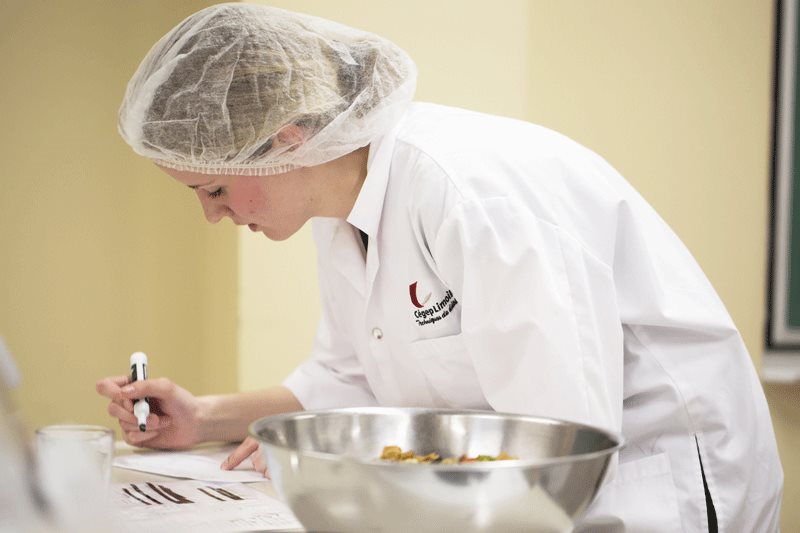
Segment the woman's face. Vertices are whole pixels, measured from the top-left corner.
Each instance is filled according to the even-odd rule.
[[[319,195],[315,194],[313,168],[301,168],[285,173],[268,176],[211,175],[160,167],[165,173],[194,190],[200,202],[206,218],[211,223],[216,223],[228,216],[236,225],[247,225],[253,232],[260,232],[272,240],[285,240],[301,228],[310,217],[317,215]]]

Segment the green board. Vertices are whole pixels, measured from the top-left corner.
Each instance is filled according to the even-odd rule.
[[[800,92],[800,85],[795,80],[792,97],[795,104],[792,123],[793,131],[791,177],[791,192],[789,242],[786,259],[788,263],[788,290],[786,320],[787,328],[800,328],[800,163],[800,119],[800,108],[797,104],[800,100],[798,96]],[[797,61],[800,56],[800,40],[796,38],[796,32],[793,32],[794,60],[792,66],[796,78],[797,68]],[[800,9],[795,12],[794,29],[798,28],[798,17],[800,17]]]
[[[781,1],[777,12],[777,22],[775,120],[771,240],[767,346],[773,349],[796,350],[800,347],[800,104],[800,86],[797,82],[797,67],[800,56],[800,40],[797,36],[800,25],[800,11],[797,0]]]

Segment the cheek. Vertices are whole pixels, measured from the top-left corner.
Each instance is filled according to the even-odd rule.
[[[251,186],[250,187],[242,188],[230,194],[229,204],[232,210],[240,215],[256,216],[262,213],[267,204],[263,191],[259,187]]]

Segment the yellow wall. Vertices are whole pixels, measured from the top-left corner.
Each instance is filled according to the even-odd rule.
[[[255,388],[279,382],[308,351],[318,311],[314,253],[308,228],[285,243],[272,243],[226,224],[205,225],[194,197],[130,151],[116,134],[115,115],[125,84],[149,45],[186,15],[212,2],[183,0],[35,2],[7,0],[0,2],[0,115],[5,126],[0,134],[0,258],[0,330],[18,359],[25,383],[16,396],[32,426],[68,420],[109,424],[103,401],[92,392],[95,378],[125,372],[129,353],[139,348],[151,352],[151,375],[168,375],[196,393]],[[762,353],[768,200],[773,6],[760,0],[706,0],[699,2],[508,0],[491,5],[475,0],[375,0],[279,0],[270,4],[323,16],[385,35],[410,51],[420,70],[418,98],[533,120],[566,133],[605,156],[652,202],[690,247],[729,308],[757,362]],[[800,524],[800,464],[800,387],[768,385],[767,389],[787,477],[782,529],[794,532]]]
[[[179,376],[184,385],[199,392],[236,387],[236,233],[232,226],[209,227],[204,221],[192,193],[168,178],[128,149],[116,133],[116,115],[126,83],[150,45],[179,20],[209,2],[148,0],[139,2],[76,0],[69,2],[35,2],[8,0],[0,2],[0,115],[3,125],[0,134],[0,330],[18,361],[24,383],[15,395],[31,427],[66,421],[110,424],[105,402],[93,391],[96,378],[127,373],[130,352],[143,349],[150,354],[150,375]]]

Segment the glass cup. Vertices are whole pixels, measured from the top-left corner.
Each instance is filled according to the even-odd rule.
[[[70,527],[75,527],[92,516],[86,511],[104,507],[108,500],[113,450],[114,435],[112,430],[103,426],[80,425],[54,425],[41,428],[36,431],[35,451],[37,480],[52,516],[59,524]]]

